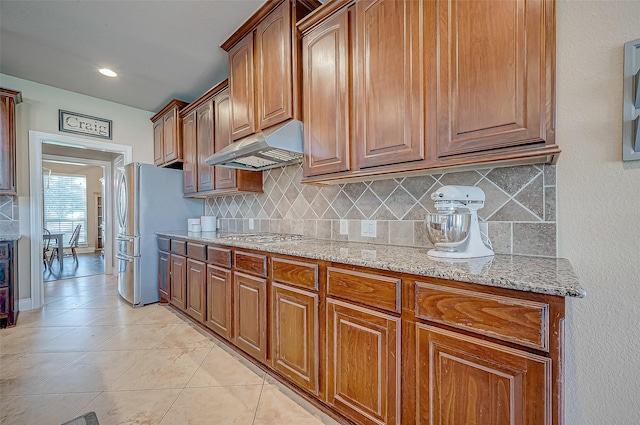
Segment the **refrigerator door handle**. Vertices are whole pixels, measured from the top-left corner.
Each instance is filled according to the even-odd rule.
[[[117,259],[129,262],[133,262],[134,260],[134,258],[132,257],[125,256],[118,253],[118,254],[115,255],[116,259]]]
[[[134,240],[134,238],[132,237],[130,237],[118,235],[117,237],[116,235],[116,240],[118,241],[133,242]]]

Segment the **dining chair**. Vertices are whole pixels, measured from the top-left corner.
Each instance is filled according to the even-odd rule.
[[[77,263],[78,259],[76,249],[78,245],[79,238],[81,226],[79,223],[75,228],[69,240],[69,246],[63,246],[63,256],[68,257],[72,256]],[[50,258],[50,262],[57,257],[57,250],[52,250]],[[70,250],[70,252],[65,252],[65,250]]]
[[[51,239],[52,238],[48,237],[47,238],[43,238],[43,261],[45,268],[50,267],[50,264],[49,253],[51,250]],[[51,234],[49,230],[45,228],[43,228],[43,236],[50,236],[50,233]]]

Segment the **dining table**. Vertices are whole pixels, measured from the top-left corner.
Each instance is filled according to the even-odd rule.
[[[57,256],[59,263],[60,269],[64,268],[63,267],[63,233],[51,233],[49,234],[43,234],[43,240],[49,239],[56,240],[56,247],[52,247],[57,250]]]

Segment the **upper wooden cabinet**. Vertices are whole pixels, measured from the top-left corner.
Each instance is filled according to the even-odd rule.
[[[354,0],[330,2],[297,24],[303,36],[302,80],[305,130],[305,157],[304,182],[334,182],[346,178],[359,178],[485,164],[515,164],[525,162],[553,162],[559,152],[554,136],[555,4],[553,0],[460,1],[454,0],[423,1],[403,0]]]
[[[229,77],[232,130],[232,139],[236,140],[292,118],[299,117],[299,65],[300,40],[295,27],[297,21],[321,5],[317,0],[273,0],[267,2],[257,11],[221,46],[229,55]]]
[[[15,105],[22,101],[21,93],[16,91],[0,88],[0,194],[13,195],[17,194],[16,189],[16,139],[15,116]]]
[[[155,115],[150,119],[153,123],[154,149],[154,163],[158,166],[168,166],[182,168],[183,156],[182,135],[182,125],[181,118],[179,114],[180,110],[185,107],[188,103],[174,99]]]
[[[544,0],[528,1],[520,0],[498,1],[443,1],[437,3],[439,52],[438,89],[438,156],[444,156],[538,142],[552,143],[554,139],[552,124],[553,114],[553,81],[554,39],[553,2]]]
[[[222,149],[231,143],[231,128],[228,81],[224,80],[212,88],[198,99],[183,109],[180,114],[182,122],[182,135],[184,150],[184,162],[183,167],[184,177],[184,195],[192,197],[202,197],[214,195],[219,193],[256,192],[262,192],[262,176],[261,172],[210,166],[205,162],[212,154]]]

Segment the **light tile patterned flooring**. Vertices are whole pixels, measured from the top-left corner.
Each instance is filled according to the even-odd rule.
[[[45,283],[45,306],[41,310],[21,312],[16,327],[0,330],[0,425],[57,425],[87,412],[95,411],[101,425],[122,424],[168,425],[179,424],[251,424],[256,425],[279,424],[336,424],[331,419],[230,350],[221,343],[165,306],[152,305],[134,309],[119,299],[114,276],[98,275]]]

